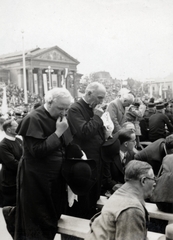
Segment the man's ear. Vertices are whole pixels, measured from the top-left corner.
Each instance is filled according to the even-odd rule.
[[[11,128],[9,126],[6,130],[6,132],[11,132]]]
[[[125,143],[124,141],[124,145],[126,148],[128,144],[127,140]]]
[[[88,91],[88,95],[89,97],[92,93],[92,91]]]
[[[141,177],[140,181],[143,186],[145,183],[145,179],[147,179],[143,176],[144,177]]]

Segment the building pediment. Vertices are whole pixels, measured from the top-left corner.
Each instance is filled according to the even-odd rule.
[[[71,61],[71,59],[70,59],[56,50],[51,50],[53,51],[49,51],[45,53],[44,53],[34,59],[40,59],[49,60],[53,60],[57,61],[55,60],[60,61],[58,60],[63,61]]]
[[[32,54],[34,59],[45,60],[49,60],[56,61],[60,62],[60,61],[64,62],[68,62],[76,64],[80,63],[79,62],[68,54],[61,49],[56,46],[56,47],[45,49],[41,49],[38,51]]]

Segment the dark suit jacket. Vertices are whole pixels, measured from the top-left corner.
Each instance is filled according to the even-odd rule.
[[[101,155],[103,160],[103,173],[102,190],[103,192],[107,190],[112,190],[112,188],[115,184],[122,183],[123,185],[124,181],[124,168],[122,164],[120,154],[119,155],[120,148],[120,144],[118,139],[116,138],[118,137],[114,137],[113,139],[107,141],[103,146],[101,151]],[[126,165],[130,160],[134,159],[134,152],[128,152],[126,156]]]
[[[163,138],[161,138],[159,139],[148,145],[148,146],[137,153],[136,153],[134,157],[136,160],[140,160],[146,162],[148,162],[152,167],[155,175],[157,175],[162,163],[162,161],[166,154],[164,149],[165,143],[165,139]]]
[[[100,196],[101,183],[102,175],[102,163],[100,154],[102,145],[105,140],[104,133],[103,122],[101,118],[93,113],[93,109],[89,107],[89,106],[83,99],[81,99],[74,103],[71,107],[68,112],[68,121],[73,137],[74,143],[78,144],[85,153],[87,158],[94,159],[96,163],[96,171],[95,178],[96,182],[94,186],[91,188],[90,192],[83,196],[79,196],[76,205],[76,210],[75,205],[68,210],[71,211],[67,213],[67,214],[84,218],[91,218],[95,213],[96,203]]]
[[[89,106],[83,99],[78,100],[80,101],[74,103],[71,107],[68,112],[68,120],[69,124],[73,137],[75,143],[78,144],[85,153],[87,157],[87,158],[91,158],[95,160],[97,165],[99,165],[100,159],[100,150],[103,143],[105,141],[104,138],[103,122],[100,117],[93,114],[93,110]]]

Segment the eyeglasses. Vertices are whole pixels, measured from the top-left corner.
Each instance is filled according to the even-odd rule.
[[[136,138],[135,140],[130,140],[127,142],[131,142],[135,143],[136,142]]]
[[[156,177],[152,178],[146,176],[145,178],[149,179],[155,182],[156,182],[156,178],[154,178]]]

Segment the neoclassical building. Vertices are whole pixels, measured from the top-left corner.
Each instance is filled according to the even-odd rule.
[[[39,47],[26,51],[25,52],[24,59],[23,56],[23,52],[17,52],[4,55],[0,55],[0,82],[4,81],[8,84],[9,81],[15,83],[19,87],[25,89],[24,80],[23,69],[25,69],[26,75],[26,88],[31,94],[35,94],[43,97],[46,91],[54,87],[60,87],[64,86],[67,87],[75,98],[77,98],[76,79],[79,77],[77,73],[77,66],[80,62],[74,58],[64,51],[57,46],[52,47],[40,49]],[[23,59],[25,60],[25,68],[23,68]],[[3,74],[6,73],[6,75]]]
[[[173,74],[170,74],[170,75],[166,77],[161,79],[162,78],[156,79],[151,79],[147,81],[149,86],[149,91],[150,97],[162,97],[160,98],[169,100],[173,99]]]

